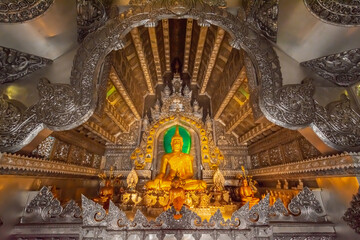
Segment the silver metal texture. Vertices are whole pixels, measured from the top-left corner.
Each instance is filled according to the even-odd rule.
[[[350,206],[344,214],[343,219],[356,233],[360,234],[360,189],[359,187],[358,193],[354,195],[353,194],[353,198],[350,204]]]
[[[49,59],[48,59],[18,51],[14,49],[3,47],[0,46],[0,84],[14,81],[25,76],[26,75],[36,71],[41,68],[47,66],[45,65],[49,64],[53,62]]]
[[[108,19],[103,1],[99,0],[77,0],[77,10],[78,16],[77,14],[78,34],[78,42],[82,42],[83,39],[90,33],[94,31],[100,27],[105,24],[106,20]]]
[[[314,72],[325,79],[336,84],[340,86],[347,87],[359,82],[360,82],[360,48],[357,48],[339,53],[326,56],[315,59],[309,60],[301,63],[302,66],[307,68]]]
[[[59,200],[55,198],[49,188],[44,186],[35,197],[36,198],[32,199],[25,209],[25,213],[21,219],[21,223],[25,223],[58,222],[81,222],[81,211],[80,207],[76,204],[74,200],[70,200],[64,207],[62,207]]]
[[[33,19],[45,13],[55,0],[34,0],[30,1],[26,0],[22,0],[20,1],[2,1],[0,4],[0,23],[12,23],[25,22]]]
[[[272,0],[268,1],[262,0],[247,0],[243,2],[245,8],[246,16],[246,20],[250,23],[257,29],[266,37],[270,39],[271,41],[276,42],[277,38],[277,32],[278,28],[277,24],[279,8],[278,9],[279,0]]]
[[[232,214],[231,218],[225,221],[219,209],[210,217],[209,221],[201,219],[196,213],[185,207],[183,207],[178,213],[173,207],[163,212],[154,220],[149,221],[140,210],[137,210],[133,220],[129,220],[124,212],[111,201],[108,214],[104,215],[105,210],[99,205],[83,196],[82,206],[84,221],[81,236],[84,240],[93,237],[100,237],[114,238],[121,236],[127,240],[131,235],[136,235],[141,238],[145,234],[156,234],[159,239],[163,239],[167,234],[175,234],[180,238],[186,234],[191,234],[195,239],[199,239],[204,234],[209,234],[214,239],[223,239],[219,236],[225,235],[231,239],[236,239],[237,236],[242,236],[246,239],[258,239],[257,237],[264,237],[261,239],[269,239],[273,236],[271,226],[281,227],[277,223],[288,224],[292,230],[291,232],[284,231],[273,235],[280,239],[290,239],[290,235],[299,237],[307,235],[311,239],[333,239],[334,233],[326,229],[321,229],[316,232],[303,232],[293,229],[300,224],[303,228],[308,223],[320,222],[327,225],[326,219],[321,216],[323,210],[319,202],[312,192],[307,188],[305,188],[291,201],[290,212],[287,211],[280,199],[273,206],[269,207],[269,194],[250,210],[248,203]],[[181,218],[176,220],[174,214],[181,214]]]
[[[335,0],[304,0],[304,4],[313,15],[323,21],[331,24],[343,26],[356,26],[360,25],[360,2],[356,0],[349,1]]]

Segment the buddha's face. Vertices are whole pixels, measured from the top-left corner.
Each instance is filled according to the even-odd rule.
[[[175,138],[172,140],[172,144],[171,144],[173,152],[180,152],[182,149],[183,142],[181,138]]]
[[[243,183],[246,188],[248,186],[248,182],[245,178],[243,182]]]

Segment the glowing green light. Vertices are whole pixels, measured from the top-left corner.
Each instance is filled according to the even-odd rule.
[[[179,126],[179,132],[181,136],[183,139],[183,143],[182,152],[188,154],[190,153],[191,145],[191,137],[190,133],[184,128],[185,127]],[[175,125],[166,130],[166,132],[164,136],[164,148],[166,153],[170,153],[172,152],[171,143],[171,139],[175,133],[176,127],[176,125]]]
[[[108,91],[106,97],[107,95],[107,98],[116,91],[116,89],[113,85],[112,88]]]

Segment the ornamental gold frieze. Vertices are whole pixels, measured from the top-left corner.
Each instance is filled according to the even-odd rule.
[[[158,40],[156,34],[156,28],[154,27],[149,27],[148,29],[151,47],[154,60],[155,67],[156,71],[157,83],[162,85],[163,81],[162,77],[163,73],[161,68],[160,53],[159,55]]]
[[[255,169],[249,170],[249,173],[257,179],[275,179],[281,176],[285,176],[288,178],[303,176],[306,177],[315,177],[328,175],[345,176],[354,175],[360,173],[360,153],[343,153],[341,154],[329,156],[310,159],[292,163],[288,163],[275,166],[268,167],[264,167],[259,169]]]
[[[213,46],[209,61],[207,65],[206,72],[203,80],[202,85],[200,92],[200,94],[205,94],[207,85],[211,75],[213,68],[214,68],[216,59],[220,49],[220,47],[225,35],[225,31],[221,28],[220,27],[217,29],[215,42]]]
[[[38,158],[29,157],[16,154],[0,153],[0,169],[6,169],[16,171],[32,171],[41,172],[48,175],[57,174],[61,174],[81,176],[95,176],[99,173],[98,169],[71,164],[65,163],[46,160]]]
[[[192,19],[187,19],[186,27],[185,42],[184,53],[184,57],[183,72],[188,72],[189,63],[189,59],[191,46],[192,35],[194,20]]]
[[[135,28],[130,31],[136,50],[137,54],[137,55],[139,59],[140,63],[145,79],[150,95],[154,95],[154,86],[153,82],[157,82],[152,79],[152,78],[146,56],[145,56],[143,43],[140,36],[139,29],[137,28]]]

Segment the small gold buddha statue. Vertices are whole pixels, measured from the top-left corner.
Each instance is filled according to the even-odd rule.
[[[155,179],[147,182],[145,186],[149,189],[161,190],[170,191],[172,181],[177,175],[181,181],[184,182],[183,189],[189,191],[202,191],[206,190],[206,185],[205,181],[193,179],[193,163],[194,157],[188,154],[182,152],[183,143],[183,139],[179,133],[179,128],[177,125],[175,133],[171,140],[172,153],[164,154],[161,160],[161,165],[160,172]],[[165,177],[165,175],[169,166],[169,172]]]
[[[251,187],[250,185],[249,187],[248,181],[245,177],[242,181],[242,184],[239,190],[239,193],[241,197],[242,202],[244,203],[249,202],[250,206],[251,207],[259,202],[260,199],[259,198],[255,198],[254,195],[255,194]]]
[[[178,176],[174,176],[176,177],[172,180],[171,188],[169,191],[169,201],[167,205],[166,209],[170,208],[171,205],[173,205],[176,210],[179,211],[184,203],[185,203],[186,197],[185,191],[182,186],[185,184],[185,183],[181,181],[181,180]]]

